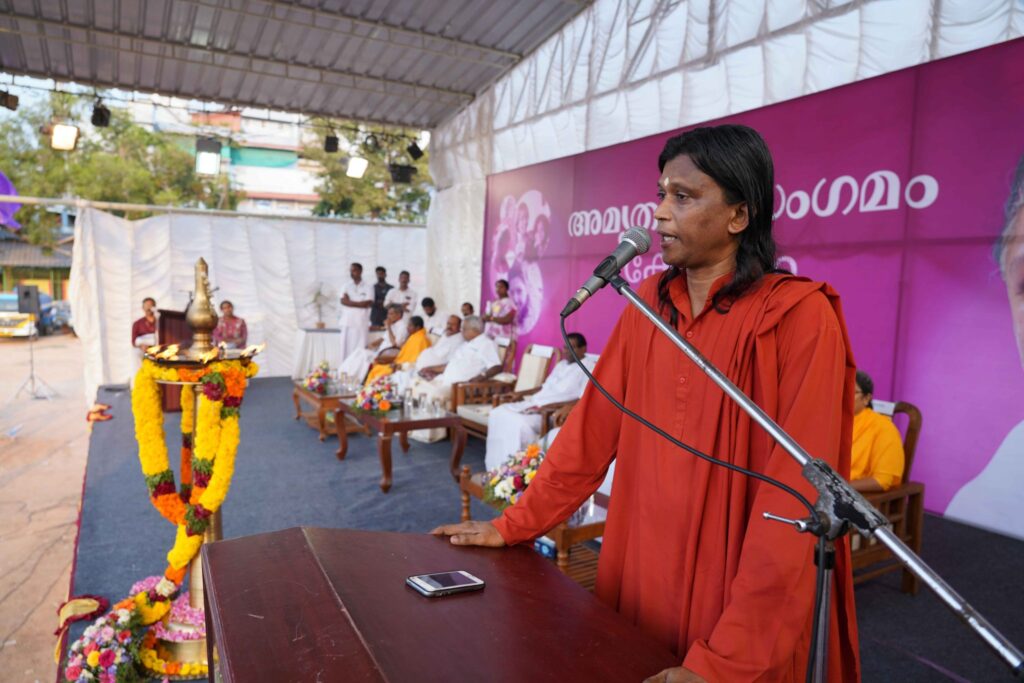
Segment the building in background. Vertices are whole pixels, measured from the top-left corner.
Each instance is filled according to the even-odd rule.
[[[48,294],[55,300],[66,299],[71,263],[70,244],[66,250],[63,246],[51,249],[31,244],[15,233],[4,228],[0,228],[0,292],[11,292],[17,285],[36,285],[40,291]]]
[[[277,112],[239,110],[224,112],[198,113],[186,111],[187,101],[153,95],[132,102],[130,108],[135,122],[152,130],[181,137],[182,144],[193,151],[196,140],[203,137],[214,137],[223,142],[221,172],[228,174],[234,187],[246,196],[237,207],[238,211],[286,215],[310,215],[320,198],[317,192],[317,163],[299,157],[302,145],[314,132],[303,125],[300,115]]]

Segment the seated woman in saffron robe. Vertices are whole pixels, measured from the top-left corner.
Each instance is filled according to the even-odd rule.
[[[900,483],[904,470],[904,451],[900,433],[891,419],[874,411],[872,405],[874,385],[872,379],[864,371],[857,371],[854,398],[854,415],[850,481],[854,488],[862,492],[872,492],[885,491]]]
[[[374,363],[371,368],[367,377],[366,385],[370,384],[377,378],[391,374],[399,366],[415,363],[422,352],[431,346],[430,341],[425,329],[423,318],[419,316],[412,316],[408,323],[408,337],[402,345],[398,354],[391,363]]]
[[[596,596],[679,655],[679,666],[650,674],[654,683],[714,681],[795,683],[804,679],[812,633],[815,594],[814,537],[763,517],[764,511],[796,519],[807,514],[806,508],[782,490],[691,456],[624,415],[590,386],[567,420],[526,492],[494,522],[477,521],[438,527],[432,533],[451,537],[452,544],[499,547],[531,541],[568,517],[597,489],[614,459],[616,467],[595,589]],[[657,222],[661,255],[669,270],[643,280],[636,292],[805,449],[849,477],[855,368],[837,294],[828,285],[777,271],[772,225],[775,180],[771,155],[761,135],[746,126],[724,125],[691,130],[667,140],[659,158]],[[817,495],[796,462],[635,308],[625,307],[593,373],[609,393],[626,406],[701,451],[779,480],[813,501]],[[837,541],[830,614],[826,681],[859,681],[859,649],[848,542]]]

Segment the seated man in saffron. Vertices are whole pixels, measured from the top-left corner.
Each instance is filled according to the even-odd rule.
[[[872,410],[873,381],[865,372],[858,370],[856,376],[854,404],[853,437],[850,482],[855,489],[862,492],[874,492],[885,491],[900,483],[904,469],[904,453],[901,435],[892,420]]]
[[[419,316],[412,316],[409,321],[407,327],[408,338],[403,345],[392,363],[383,363],[375,362],[371,367],[366,383],[368,385],[378,378],[390,374],[400,367],[415,363],[423,351],[430,347],[430,341],[425,329],[423,319]]]
[[[340,366],[341,372],[361,382],[366,375],[372,363],[380,351],[385,351],[389,349],[399,349],[404,343],[408,335],[408,326],[403,321],[403,310],[401,306],[393,305],[388,307],[387,314],[384,324],[384,336],[368,343],[364,348],[357,348],[344,359]]]

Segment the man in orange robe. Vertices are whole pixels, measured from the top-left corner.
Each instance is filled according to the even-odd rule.
[[[622,414],[592,388],[587,388],[524,496],[493,522],[469,522],[434,529],[458,545],[512,545],[539,536],[567,517],[600,485],[613,458],[617,461],[595,592],[597,596],[679,654],[682,666],[652,674],[651,681],[803,681],[811,636],[815,584],[814,537],[761,517],[765,511],[792,518],[806,517],[807,509],[781,490],[693,457]],[[775,246],[771,236],[773,173],[770,153],[757,132],[737,125],[693,130],[668,141],[659,161],[661,202],[655,215],[667,272],[644,280],[637,291],[808,451],[849,476],[854,368],[837,294],[827,285],[773,272]],[[817,496],[792,458],[636,310],[627,307],[614,330],[595,370],[596,379],[625,405],[683,441],[704,452],[780,480],[813,501]],[[838,542],[829,633],[828,681],[859,681],[860,671],[848,543]]]

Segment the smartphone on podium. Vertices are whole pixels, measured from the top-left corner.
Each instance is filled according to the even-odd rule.
[[[427,597],[439,597],[459,593],[479,590],[483,589],[485,585],[484,581],[466,571],[459,570],[411,576],[406,579],[406,583],[418,592]]]

